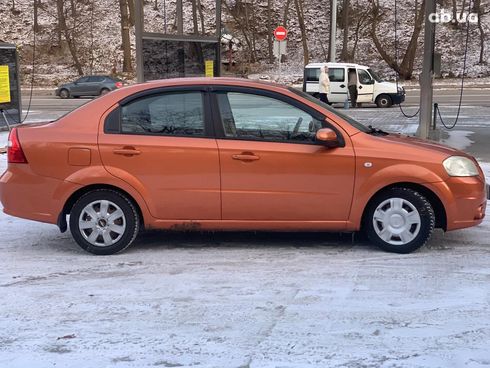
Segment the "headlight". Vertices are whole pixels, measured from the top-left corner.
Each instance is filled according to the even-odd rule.
[[[405,93],[404,88],[399,86],[398,89],[398,94],[404,94]]]
[[[457,177],[461,177],[478,176],[479,172],[474,162],[470,159],[466,157],[460,156],[453,156],[444,160],[443,165],[449,176]]]

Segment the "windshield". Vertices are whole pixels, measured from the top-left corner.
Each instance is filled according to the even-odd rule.
[[[346,121],[351,125],[362,132],[369,133],[370,129],[358,122],[352,118],[336,110],[327,104],[323,103],[318,99],[306,93],[291,87],[288,87],[288,90],[314,103],[319,106],[328,110],[334,114],[340,117]]]
[[[370,68],[368,70],[371,75],[376,81],[376,82],[380,83],[384,81],[381,77]]]

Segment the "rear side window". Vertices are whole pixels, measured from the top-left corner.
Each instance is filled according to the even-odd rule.
[[[205,128],[203,108],[203,100],[201,92],[174,92],[143,97],[131,102],[121,108],[121,133],[134,134],[162,135],[173,136],[205,136]]]
[[[89,78],[89,82],[102,82],[105,78],[102,76],[92,76]]]
[[[306,68],[305,71],[306,81],[309,82],[318,82],[319,80],[320,72],[320,68]]]
[[[345,80],[345,69],[343,68],[329,68],[329,78],[331,82],[344,82]]]

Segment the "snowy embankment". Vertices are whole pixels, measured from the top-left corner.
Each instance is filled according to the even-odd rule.
[[[428,246],[410,255],[386,254],[364,243],[352,243],[348,236],[321,234],[265,234],[241,233],[175,234],[163,232],[144,233],[124,254],[108,257],[95,257],[81,251],[67,233],[61,235],[55,226],[12,218],[0,212],[0,366],[12,368],[46,368],[56,366],[67,368],[103,367],[247,367],[251,368],[398,367],[482,367],[489,364],[488,342],[490,338],[490,285],[489,219],[478,227],[446,234],[436,233]],[[6,156],[0,155],[0,172],[6,167]],[[6,133],[0,133],[0,146],[6,141]],[[486,174],[490,179],[490,165],[484,163]]]

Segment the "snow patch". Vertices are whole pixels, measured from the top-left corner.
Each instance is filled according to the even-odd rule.
[[[460,150],[464,150],[472,145],[475,142],[468,137],[475,133],[471,131],[457,131],[448,131],[449,137],[441,140],[441,143]]]

